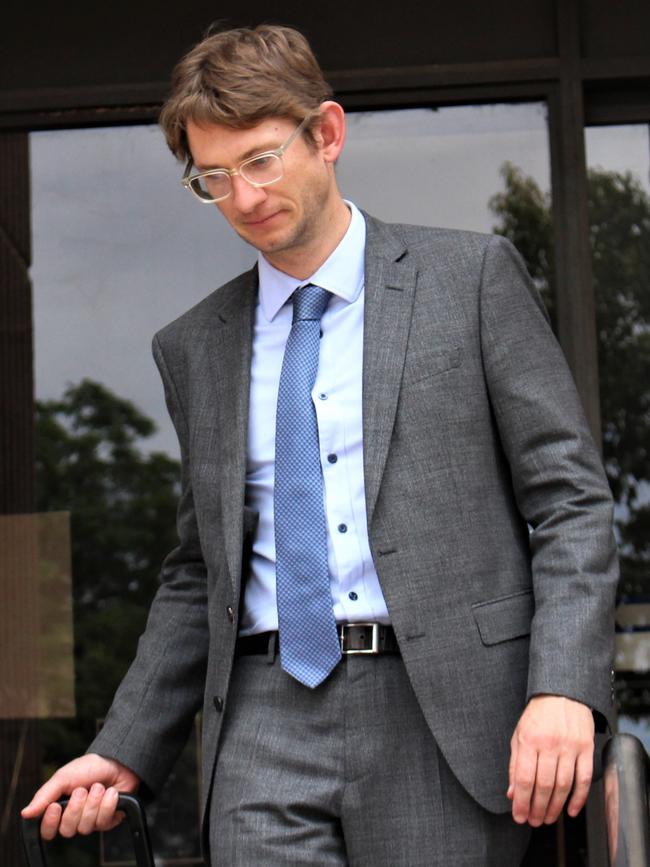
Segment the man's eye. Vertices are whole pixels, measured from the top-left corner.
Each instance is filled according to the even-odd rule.
[[[255,158],[245,165],[249,168],[256,170],[260,170],[268,167],[272,162],[274,158],[271,156],[267,155]]]

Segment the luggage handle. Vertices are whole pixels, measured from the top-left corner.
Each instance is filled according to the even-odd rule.
[[[144,809],[138,798],[130,794],[120,793],[118,797],[117,809],[125,813],[131,834],[133,849],[135,853],[137,867],[155,867]],[[47,867],[47,863],[43,841],[40,835],[40,817],[35,819],[22,819],[22,839],[28,867]],[[64,808],[68,804],[69,798],[64,798],[58,802]]]

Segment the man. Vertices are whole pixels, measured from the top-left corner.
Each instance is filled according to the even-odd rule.
[[[556,820],[566,801],[573,816],[585,803],[592,774],[594,715],[609,713],[615,566],[610,495],[567,368],[520,259],[504,239],[470,233],[383,224],[342,200],[333,169],[344,143],[345,121],[304,38],[289,28],[265,27],[212,34],[180,61],[161,122],[174,155],[187,161],[184,183],[201,201],[215,204],[237,233],[259,251],[257,267],[223,286],[154,338],[154,352],[181,447],[184,485],[178,514],[179,546],[168,558],[138,654],[88,755],[60,769],[39,791],[23,815],[43,815],[42,834],[70,836],[115,824],[116,790],[159,789],[203,700],[204,803],[211,861],[214,865],[516,865],[524,855],[530,827]],[[64,814],[54,802],[64,792],[73,796]]]

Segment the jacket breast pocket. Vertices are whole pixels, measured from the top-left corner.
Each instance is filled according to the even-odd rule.
[[[461,363],[461,352],[460,347],[451,347],[425,353],[413,353],[407,357],[404,370],[403,385],[411,385],[441,374],[447,371],[460,367]]]
[[[472,613],[478,629],[483,644],[488,646],[509,640],[525,636],[530,634],[532,620],[534,613],[534,599],[532,590],[527,590],[509,596],[475,604],[472,608]]]

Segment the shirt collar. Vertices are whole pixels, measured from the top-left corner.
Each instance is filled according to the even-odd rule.
[[[351,221],[345,234],[335,249],[321,266],[305,280],[297,282],[294,278],[271,265],[262,253],[258,253],[259,293],[261,307],[266,319],[272,321],[297,287],[309,283],[313,283],[327,290],[349,303],[356,301],[364,285],[364,277],[366,229],[365,221],[361,213],[353,203],[345,201],[351,212]]]

